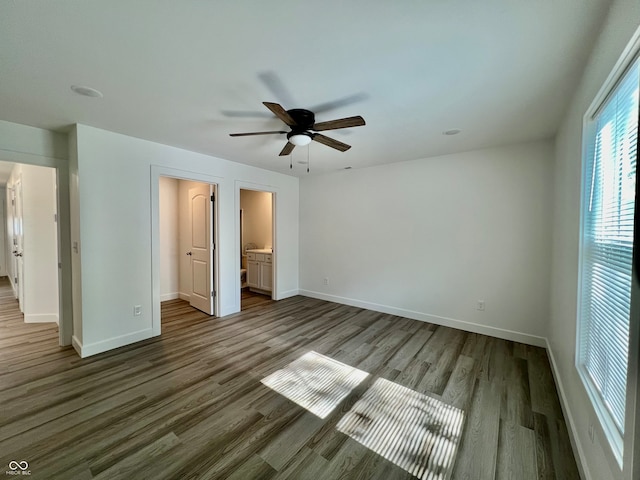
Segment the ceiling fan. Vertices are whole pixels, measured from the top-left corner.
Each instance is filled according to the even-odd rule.
[[[335,149],[343,152],[351,148],[351,146],[317,132],[321,131],[332,130],[366,125],[364,119],[360,116],[355,116],[317,123],[315,123],[315,116],[313,112],[305,109],[295,109],[285,110],[279,103],[263,102],[265,106],[288,126],[292,129],[289,131],[275,131],[240,133],[234,133],[229,135],[233,137],[275,134],[286,134],[288,142],[279,154],[281,156],[285,156],[290,154],[296,146],[302,146],[307,145],[313,140]]]

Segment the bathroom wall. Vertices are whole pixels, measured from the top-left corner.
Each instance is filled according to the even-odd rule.
[[[243,244],[252,243],[256,244],[257,248],[271,248],[273,244],[273,236],[272,229],[273,225],[272,202],[272,193],[241,189],[240,192],[240,207],[243,211]]]

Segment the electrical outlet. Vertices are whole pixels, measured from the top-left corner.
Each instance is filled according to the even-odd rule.
[[[141,314],[141,305],[137,305],[133,307],[133,315],[136,316],[140,316]]]
[[[485,309],[485,301],[483,300],[478,300],[477,302],[476,309],[480,311],[484,311]]]
[[[325,277],[323,281],[323,283],[325,286],[329,285],[329,279]]]

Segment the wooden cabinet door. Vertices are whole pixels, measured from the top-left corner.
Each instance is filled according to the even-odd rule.
[[[272,291],[272,264],[261,263],[260,267],[260,289],[268,291]]]
[[[261,288],[259,283],[260,275],[260,263],[256,261],[250,260],[247,263],[247,286],[255,288]]]

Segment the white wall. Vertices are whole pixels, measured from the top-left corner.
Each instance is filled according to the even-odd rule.
[[[218,185],[219,239],[219,299],[221,316],[240,311],[239,239],[238,234],[239,188],[252,184],[254,188],[274,191],[279,199],[277,215],[278,221],[276,236],[280,253],[277,257],[276,298],[283,298],[298,292],[298,182],[296,178],[212,157],[77,124],[80,246],[82,257],[81,276],[82,340],[75,346],[86,356],[154,336],[152,311],[159,307],[159,282],[156,290],[152,264],[152,191],[157,195],[158,179],[152,180],[152,172],[162,170],[159,175],[179,177],[175,172],[182,172],[187,179],[189,175],[215,177]],[[142,305],[142,315],[133,317],[133,305]]]
[[[549,290],[550,229],[552,145],[549,141],[528,144],[476,151],[318,176],[302,177],[300,188],[300,275],[301,293],[493,335],[541,345],[547,329]],[[486,311],[476,310],[477,300],[485,300]]]
[[[242,242],[256,244],[258,248],[270,248],[272,245],[272,194],[268,192],[263,192],[243,189],[240,193],[240,206],[243,210],[244,237]]]
[[[68,139],[66,134],[13,123],[0,120],[0,160],[28,164],[50,164],[43,157],[62,159],[66,160],[68,157]]]
[[[83,338],[82,321],[82,283],[80,232],[79,180],[78,173],[78,142],[77,127],[73,126],[69,134],[68,142],[69,146],[69,163],[68,167],[69,185],[69,199],[70,221],[69,231],[70,235],[71,269],[72,309],[73,321],[73,344],[75,349],[80,350]]]
[[[636,0],[614,0],[608,18],[594,48],[580,84],[576,87],[574,97],[562,123],[555,145],[556,163],[554,171],[555,185],[553,213],[551,320],[549,332],[550,346],[557,378],[568,412],[570,427],[577,443],[581,463],[586,467],[585,475],[588,479],[603,480],[622,478],[621,473],[608,446],[575,367],[579,234],[582,124],[583,116],[610,73],[633,33],[640,23],[640,3]],[[589,422],[596,424],[596,441],[592,443],[588,435]]]
[[[159,210],[160,216],[159,220],[160,234],[160,295],[161,301],[169,300],[178,298],[179,294],[179,246],[178,239],[179,235],[178,222],[178,180],[173,178],[164,177],[160,177],[159,188]]]

